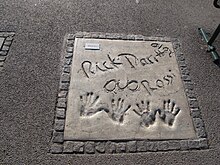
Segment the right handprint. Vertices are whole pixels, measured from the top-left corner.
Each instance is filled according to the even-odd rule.
[[[168,100],[164,100],[163,105],[163,109],[159,109],[158,112],[159,112],[159,116],[164,122],[170,126],[172,126],[178,113],[180,112],[180,108],[178,107],[177,106],[175,102],[170,100],[169,98]]]

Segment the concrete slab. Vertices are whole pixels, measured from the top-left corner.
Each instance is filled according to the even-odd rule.
[[[101,39],[92,39],[76,38],[74,48],[70,85],[67,103],[67,110],[66,123],[64,133],[64,140],[105,140],[158,139],[187,139],[196,137],[183,85],[174,50],[171,42],[149,41],[129,41]],[[94,45],[100,45],[100,49],[86,49],[87,44]]]

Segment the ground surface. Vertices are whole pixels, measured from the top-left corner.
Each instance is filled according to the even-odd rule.
[[[125,0],[118,1],[114,0],[109,1],[81,0],[77,1],[63,0],[9,0],[1,0],[0,7],[0,31],[13,31],[16,33],[6,61],[4,65],[4,69],[0,72],[0,127],[1,131],[0,138],[0,164],[118,164],[213,164],[219,164],[220,160],[220,134],[219,130],[220,126],[219,120],[220,94],[220,68],[213,63],[210,55],[205,52],[206,47],[200,38],[197,31],[198,27],[205,27],[209,32],[213,32],[219,23],[220,17],[220,10],[213,7],[212,0],[203,1],[183,0],[168,1],[160,0],[145,1]],[[141,34],[147,36],[165,36],[178,38],[182,44],[182,49],[188,65],[198,98],[199,103],[208,134],[210,149],[206,150],[175,152],[165,152],[134,154],[108,155],[54,155],[47,153],[50,147],[51,133],[53,126],[56,99],[58,91],[59,81],[61,71],[62,57],[61,58],[64,36],[68,33],[74,33],[78,31],[99,32],[134,34]],[[215,43],[219,48],[220,39],[218,38]]]

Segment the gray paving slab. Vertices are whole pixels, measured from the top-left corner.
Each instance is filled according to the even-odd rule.
[[[1,122],[0,127],[1,131],[0,138],[0,164],[219,164],[220,146],[219,119],[220,81],[219,67],[213,63],[210,55],[206,53],[206,47],[198,34],[197,29],[201,27],[212,33],[219,23],[219,9],[213,7],[212,0],[199,2],[191,0],[175,1],[154,0],[150,1],[138,1],[133,0],[91,1],[82,0],[78,1],[62,1],[56,0],[40,1],[36,0],[30,1],[13,0],[9,1],[2,1],[0,31],[14,31],[16,35],[8,53],[4,68],[0,73],[0,106]],[[100,153],[103,153],[103,144],[90,143],[58,144],[52,148],[55,153],[60,153],[64,148],[66,152],[81,152],[86,149],[87,155],[63,154],[50,154],[52,133],[55,117],[61,119],[65,118],[62,107],[56,108],[60,77],[62,72],[63,63],[71,63],[70,59],[64,61],[65,52],[63,51],[65,46],[64,41],[65,35],[79,31],[113,33],[134,34],[148,36],[164,36],[179,39],[192,82],[188,84],[189,88],[193,86],[198,102],[198,108],[193,99],[190,105],[194,107],[192,115],[203,119],[207,134],[209,149],[198,149],[198,145],[202,148],[206,148],[206,140],[190,141],[183,140],[178,146],[174,140],[171,144],[163,143],[146,143],[144,148],[140,146],[144,142],[138,142],[134,148],[135,141],[126,146],[131,153],[123,153],[125,144],[113,142],[105,142],[109,149],[104,152],[116,154],[94,154],[93,146],[96,146]],[[157,144],[164,150],[157,153]],[[62,136],[57,133],[57,139],[62,141]],[[214,45],[219,45],[220,41],[218,37]],[[66,90],[65,81],[62,85],[62,89]],[[68,73],[70,71],[67,66],[64,72]],[[61,129],[57,122],[57,130]],[[184,147],[184,151],[176,150]],[[138,149],[140,153],[132,153]],[[201,129],[200,135],[204,134]],[[199,120],[195,122],[199,125]],[[196,109],[199,108],[200,114]],[[140,152],[145,150],[149,152]]]

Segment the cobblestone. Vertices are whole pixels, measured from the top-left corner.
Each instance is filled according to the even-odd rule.
[[[58,118],[64,119],[65,117],[65,109],[63,108],[57,108],[56,115],[57,118],[60,119]]]
[[[130,152],[136,152],[137,146],[136,145],[136,141],[131,141],[127,142],[127,151]]]
[[[187,140],[181,140],[180,143],[180,150],[188,150],[189,149],[188,142]]]
[[[63,145],[54,143],[51,147],[50,152],[56,154],[62,153],[63,151]]]
[[[161,151],[165,151],[169,150],[169,143],[166,141],[160,141],[162,142],[158,142],[158,150]]]
[[[62,90],[68,90],[69,86],[69,83],[60,83],[60,85],[59,89]]]
[[[199,141],[200,140],[189,140],[188,143],[189,149],[199,149],[200,148]]]
[[[89,154],[91,154],[95,153],[95,143],[93,142],[86,142],[85,145],[85,152]]]
[[[145,142],[146,150],[149,151],[157,151],[157,143],[155,142]]]
[[[115,153],[116,151],[116,147],[114,142],[109,141],[107,142],[106,143],[106,153]]]
[[[193,118],[201,118],[201,113],[199,109],[197,108],[195,109],[191,109],[191,114]]]
[[[198,138],[206,138],[207,136],[206,132],[204,127],[200,127],[202,128],[197,128],[196,131]]]
[[[67,102],[66,98],[58,98],[58,100],[57,107],[60,108],[65,108],[66,106],[66,102]]]
[[[168,145],[170,146],[168,147],[170,151],[171,150],[180,150],[180,142],[178,141],[169,141]]]
[[[64,130],[65,122],[63,119],[58,119],[60,120],[55,120],[55,127],[54,127],[56,131],[63,131]]]
[[[202,119],[198,118],[193,118],[194,125],[197,129],[198,128],[204,127],[204,123],[203,123]]]
[[[53,140],[52,141],[56,143],[62,143],[64,139],[63,138],[63,132],[54,132],[53,135]]]
[[[74,142],[73,145],[74,143],[73,148],[73,152],[78,153],[83,153],[84,151],[84,142]]]
[[[96,144],[95,148],[97,152],[102,153],[106,152],[105,151],[105,142],[100,142],[96,143]]]
[[[208,142],[206,138],[202,138],[204,139],[199,139],[200,150],[201,149],[208,149]]]
[[[116,153],[121,153],[126,152],[126,143],[124,142],[120,142],[122,143],[117,143],[116,146]]]
[[[6,56],[7,55],[7,51],[0,51],[0,55],[2,56]]]
[[[145,152],[146,150],[145,141],[137,141],[137,151],[140,152]]]
[[[64,73],[61,75],[61,82],[70,82],[70,74]]]
[[[68,141],[64,143],[64,147],[63,152],[66,153],[73,153],[73,149],[74,143],[73,141]]]
[[[68,92],[66,91],[60,91],[58,95],[59,98],[66,98]]]
[[[71,67],[69,66],[65,66],[64,69],[64,73],[70,73],[70,71]]]

